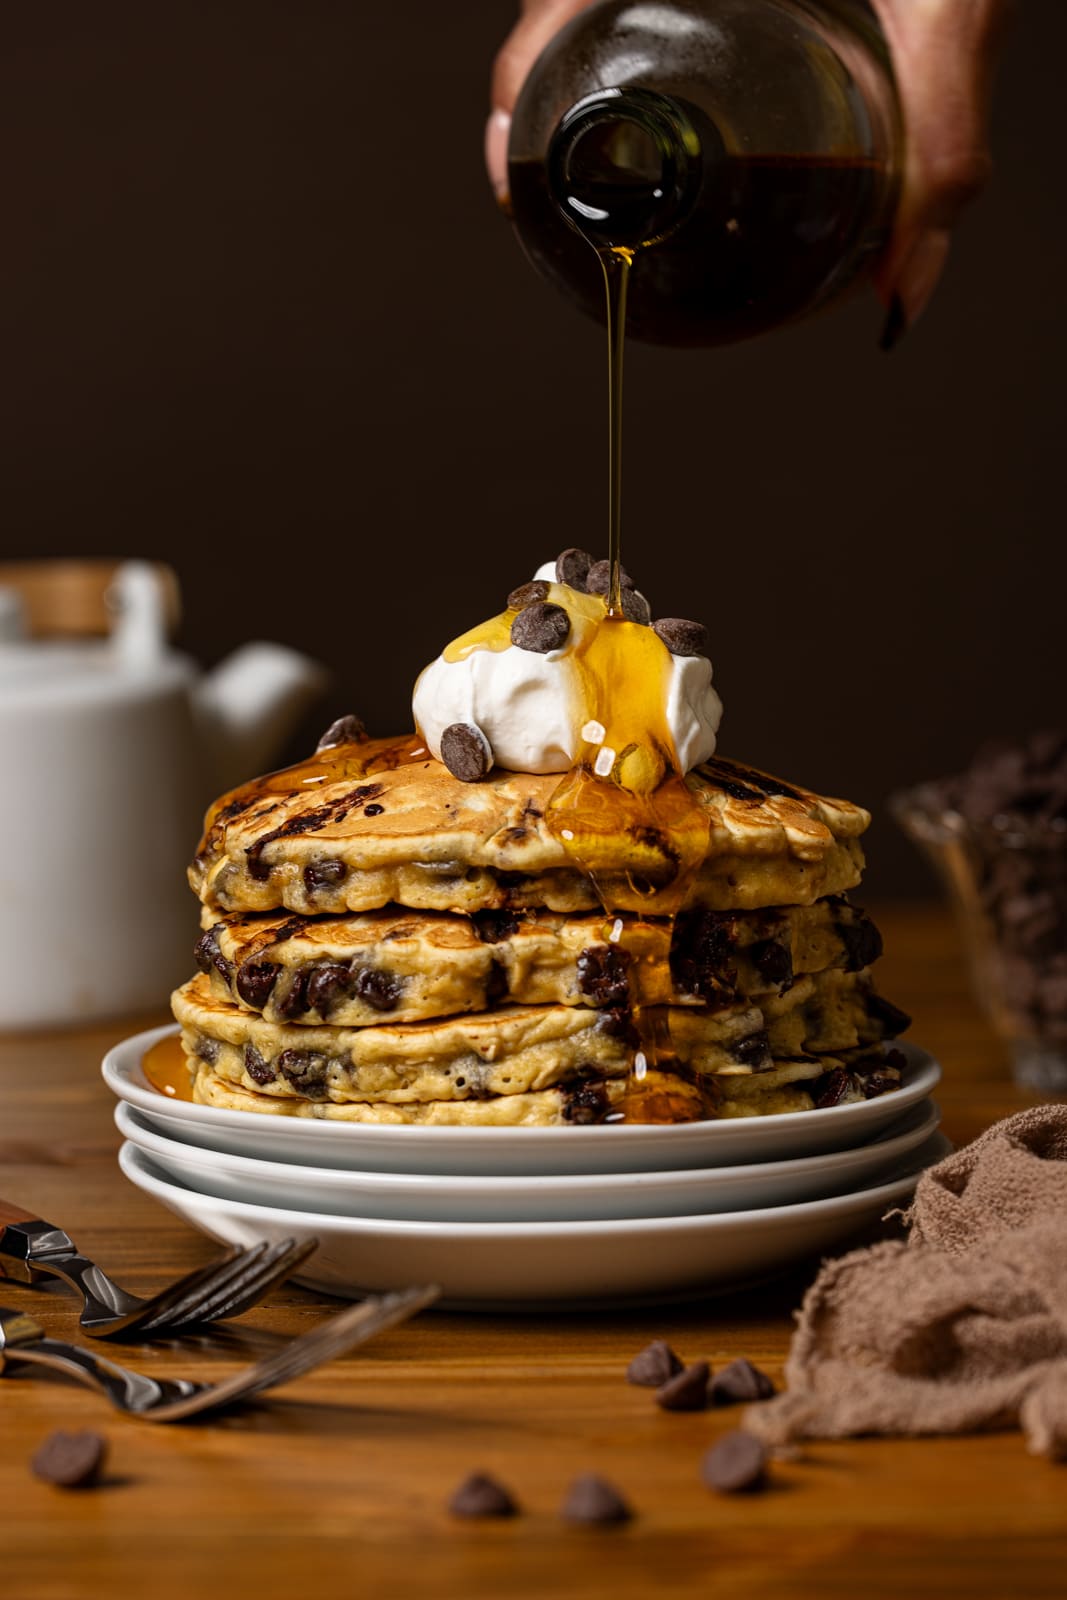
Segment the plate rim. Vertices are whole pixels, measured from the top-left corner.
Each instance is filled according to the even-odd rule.
[[[743,1210],[671,1217],[559,1220],[520,1222],[460,1222],[365,1218],[318,1212],[303,1212],[234,1200],[189,1189],[143,1169],[143,1163],[152,1159],[126,1140],[118,1152],[118,1165],[129,1182],[166,1205],[165,1192],[173,1192],[196,1203],[223,1205],[233,1214],[252,1222],[270,1220],[276,1225],[295,1226],[301,1233],[370,1230],[402,1239],[420,1235],[433,1239],[458,1238],[458,1242],[521,1241],[563,1235],[568,1239],[636,1231],[651,1234],[666,1228],[685,1232],[732,1227],[744,1231],[775,1224],[776,1220],[784,1224],[801,1221],[806,1213],[814,1220],[834,1216],[863,1200],[888,1204],[903,1197],[935,1160],[916,1167],[886,1184],[851,1190],[841,1195],[783,1205]],[[954,1148],[940,1130],[932,1132],[929,1143],[939,1142],[939,1162]],[[129,1165],[138,1167],[142,1183],[130,1176]]]
[[[386,1147],[392,1144],[412,1146],[417,1143],[444,1150],[473,1138],[500,1147],[548,1148],[564,1139],[572,1143],[592,1137],[599,1143],[609,1139],[621,1146],[651,1140],[668,1145],[703,1129],[709,1139],[729,1143],[728,1129],[750,1130],[756,1120],[769,1137],[800,1122],[811,1129],[814,1119],[860,1122],[870,1106],[883,1106],[890,1099],[902,1112],[932,1094],[942,1078],[942,1066],[928,1051],[910,1041],[898,1040],[893,1045],[904,1052],[914,1078],[885,1097],[804,1111],[673,1124],[604,1124],[539,1127],[420,1126],[365,1123],[353,1124],[301,1118],[301,1133],[314,1129],[313,1138],[351,1140],[356,1133]],[[168,1117],[168,1108],[181,1107],[180,1113],[169,1110],[169,1120],[194,1119],[206,1127],[263,1132],[262,1114],[171,1099],[152,1088],[144,1077],[140,1060],[151,1046],[181,1031],[176,1022],[132,1034],[109,1047],[100,1068],[109,1089],[118,1099],[158,1117]],[[126,1055],[137,1056],[133,1068],[126,1066]],[[141,1083],[133,1081],[133,1073],[140,1075]]]
[[[599,1195],[622,1183],[670,1191],[701,1180],[729,1183],[758,1172],[764,1179],[795,1177],[820,1163],[841,1161],[847,1169],[862,1155],[879,1151],[889,1162],[899,1140],[910,1140],[902,1153],[918,1148],[937,1133],[941,1122],[940,1106],[928,1097],[905,1109],[904,1116],[923,1120],[907,1129],[894,1131],[892,1123],[884,1132],[886,1136],[836,1150],[766,1161],[739,1162],[735,1165],[640,1170],[636,1172],[548,1173],[533,1178],[530,1174],[436,1173],[377,1171],[369,1168],[323,1167],[301,1162],[284,1162],[189,1144],[140,1124],[138,1107],[122,1100],[115,1106],[114,1121],[124,1140],[153,1155],[152,1144],[142,1145],[128,1131],[131,1117],[138,1136],[171,1148],[194,1164],[211,1169],[222,1163],[234,1162],[250,1178],[278,1178],[279,1173],[299,1175],[302,1181],[348,1184],[352,1179],[369,1180],[371,1186],[388,1193],[412,1186],[429,1194],[443,1186],[448,1193],[469,1188],[476,1198],[513,1197],[534,1182],[554,1189],[577,1184],[584,1194]],[[168,1160],[169,1149],[154,1153]]]

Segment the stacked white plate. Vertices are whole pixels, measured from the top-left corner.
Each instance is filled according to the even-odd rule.
[[[440,1283],[447,1302],[487,1308],[554,1307],[699,1295],[749,1284],[846,1242],[908,1199],[921,1172],[949,1151],[931,1095],[941,1075],[936,1061],[915,1046],[901,1045],[907,1061],[902,1088],[871,1101],[794,1114],[667,1126],[618,1125],[503,1129],[353,1125],[215,1109],[164,1097],[149,1084],[141,1068],[145,1051],[176,1029],[162,1028],[133,1037],[108,1052],[103,1076],[119,1100],[120,1166],[129,1180],[206,1234],[230,1244],[315,1236],[320,1246],[299,1281],[347,1297],[425,1282]]]

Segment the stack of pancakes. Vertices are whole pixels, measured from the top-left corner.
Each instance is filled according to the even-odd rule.
[[[869,971],[882,946],[873,925],[844,895],[860,879],[866,813],[717,758],[692,771],[686,783],[709,823],[707,850],[684,911],[675,918],[642,914],[642,892],[664,868],[663,842],[621,835],[596,887],[618,913],[600,910],[597,894],[545,823],[546,811],[560,777],[494,770],[480,783],[463,783],[413,739],[367,740],[353,718],[347,733],[308,762],[243,787],[215,804],[190,876],[203,908],[197,975],[172,997],[199,1103],[236,1109],[360,1122],[532,1126],[622,1119],[670,1120],[802,1110],[887,1092],[899,1081],[900,1054],[882,1048],[909,1020],[875,993]]]

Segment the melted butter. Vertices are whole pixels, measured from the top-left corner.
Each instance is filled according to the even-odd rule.
[[[166,1097],[188,1102],[192,1102],[192,1075],[178,1035],[171,1035],[160,1040],[147,1051],[142,1059],[142,1068],[145,1078],[155,1090]]]

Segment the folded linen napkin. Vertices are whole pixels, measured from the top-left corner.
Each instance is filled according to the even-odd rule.
[[[921,1176],[907,1221],[908,1241],[880,1243],[825,1263],[802,1304],[786,1367],[787,1392],[746,1412],[746,1427],[771,1443],[862,1434],[960,1433],[1022,1425],[1032,1452],[1067,1457],[1067,1105],[1048,1103],[1005,1119]]]

